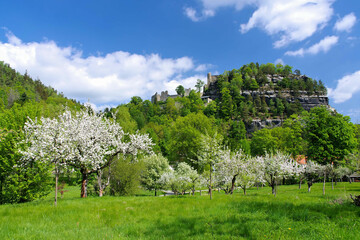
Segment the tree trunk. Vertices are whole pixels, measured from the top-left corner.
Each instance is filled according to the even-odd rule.
[[[3,204],[3,181],[0,177],[0,205]]]
[[[235,186],[236,176],[238,175],[235,175],[232,179],[232,181],[231,192],[230,192],[232,196]]]
[[[273,184],[271,185],[272,189],[272,194],[276,196],[275,185],[276,184]]]
[[[326,178],[326,174],[324,174],[323,188],[323,195],[325,195],[325,190]]]
[[[332,177],[332,190],[334,190],[334,182]]]
[[[155,196],[157,196],[157,190],[155,188]]]
[[[55,207],[57,206],[57,202],[58,190],[58,179],[59,173],[58,175],[57,167],[55,167],[55,199],[54,203]]]
[[[200,188],[200,196],[202,196],[202,190]]]
[[[245,196],[246,194],[246,188],[244,186],[243,190]]]
[[[98,181],[99,193],[99,197],[102,197],[103,196],[103,192],[102,177],[102,172],[100,169],[98,172]]]
[[[337,183],[338,179],[336,177],[335,179],[335,186],[337,186]]]
[[[81,191],[81,198],[86,198],[87,196],[87,183],[88,175],[86,171],[87,170],[83,170],[82,172],[82,176]]]
[[[312,183],[312,181],[308,181],[307,185],[308,183],[308,191],[310,194]]]
[[[301,189],[302,179],[300,177],[299,185],[299,189]]]
[[[212,200],[212,167],[210,163],[210,183],[209,188],[210,200]]]

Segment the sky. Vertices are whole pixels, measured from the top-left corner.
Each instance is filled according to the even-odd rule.
[[[107,107],[129,102],[132,96],[140,96],[143,100],[150,99],[154,93],[166,90],[173,94],[178,85],[194,88],[197,78],[206,82],[206,73],[218,74],[228,70],[237,69],[250,62],[287,64],[316,80],[322,80],[328,90],[330,105],[339,112],[350,117],[354,123],[360,123],[360,2],[356,0],[185,0],[73,0],[14,0],[8,1],[0,0],[0,61],[4,61],[21,73],[27,72],[32,78],[38,78],[46,85],[53,87],[66,96],[82,102],[91,102],[99,108]]]

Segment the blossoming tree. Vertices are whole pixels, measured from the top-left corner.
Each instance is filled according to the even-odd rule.
[[[293,174],[294,168],[295,163],[291,160],[290,156],[277,152],[276,154],[272,154],[266,153],[262,158],[261,165],[263,176],[266,181],[272,189],[272,193],[276,196],[276,189],[277,181],[282,178],[287,176],[291,176]]]
[[[201,141],[201,147],[198,153],[198,157],[200,165],[205,166],[209,166],[209,189],[210,199],[212,199],[212,174],[214,169],[214,165],[218,162],[222,160],[224,152],[222,147],[220,143],[220,139],[218,139],[216,134],[212,137],[207,135],[203,135]]]
[[[305,166],[304,173],[304,175],[307,181],[308,187],[308,192],[310,192],[311,191],[311,187],[316,180],[318,179],[321,172],[321,165],[320,165],[315,162],[309,160]]]
[[[95,113],[90,108],[85,108],[74,115],[69,111],[65,111],[65,113],[59,117],[59,120],[53,119],[42,119],[41,123],[33,122],[27,123],[33,131],[30,131],[26,140],[30,146],[24,153],[27,157],[40,159],[44,161],[55,163],[55,167],[60,161],[65,165],[79,170],[82,176],[81,193],[81,197],[87,197],[87,181],[89,176],[105,168],[120,154],[131,154],[136,156],[139,150],[149,152],[151,152],[152,142],[148,135],[136,134],[132,134],[128,135],[128,142],[124,139],[126,135],[120,126],[116,122]],[[54,141],[53,145],[49,144]],[[48,122],[50,124],[43,124]]]
[[[58,179],[61,168],[66,166],[66,162],[70,160],[74,157],[71,144],[69,137],[71,130],[68,123],[71,117],[71,113],[67,111],[60,115],[59,115],[58,119],[42,118],[38,122],[38,119],[33,120],[29,119],[24,125],[25,140],[22,142],[29,147],[19,152],[23,155],[24,164],[34,161],[39,161],[54,165],[55,185],[55,206],[57,205],[57,201]]]

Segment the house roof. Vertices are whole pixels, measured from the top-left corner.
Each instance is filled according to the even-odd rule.
[[[353,173],[353,174],[349,176],[352,178],[360,178],[360,174],[358,173]]]
[[[307,163],[307,159],[305,155],[297,155],[295,159],[298,164],[305,165]]]

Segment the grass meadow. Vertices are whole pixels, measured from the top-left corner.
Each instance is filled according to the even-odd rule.
[[[295,185],[278,187],[278,196],[271,196],[271,189],[267,187],[257,189],[252,187],[245,197],[240,190],[231,195],[215,192],[212,201],[208,195],[155,197],[145,195],[153,193],[146,193],[142,196],[126,197],[117,197],[105,196],[101,198],[97,197],[79,198],[80,192],[79,187],[66,187],[70,191],[65,193],[63,199],[59,199],[57,208],[53,206],[52,194],[47,198],[24,204],[4,205],[0,206],[0,239],[317,239],[360,239],[360,207],[351,204],[349,193],[360,195],[360,183],[338,183],[334,190],[331,189],[331,183],[327,184],[326,195],[322,196],[322,184],[318,183],[312,187],[312,192],[308,193],[305,185],[300,189]]]

